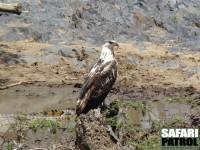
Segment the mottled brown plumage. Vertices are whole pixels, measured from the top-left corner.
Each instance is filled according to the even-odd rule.
[[[112,87],[115,82],[117,75],[117,62],[114,55],[113,47],[119,45],[115,42],[111,41],[106,43],[103,47],[101,54],[100,59],[93,67],[87,77],[81,89],[78,102],[77,103],[76,113],[79,115],[83,113],[87,113],[89,110],[97,108],[103,102],[110,91]]]

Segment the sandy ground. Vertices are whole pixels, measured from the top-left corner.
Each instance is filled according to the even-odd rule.
[[[175,88],[180,88],[192,87],[198,91],[199,91],[200,87],[200,75],[200,69],[194,73],[188,72],[189,68],[196,67],[200,66],[200,53],[189,54],[185,53],[175,54],[168,52],[167,47],[171,46],[173,45],[154,45],[150,43],[144,43],[145,50],[141,51],[134,47],[134,44],[120,44],[120,48],[116,52],[116,56],[118,60],[119,64],[119,74],[115,85],[133,90],[136,88],[149,88],[153,87],[162,89]],[[1,48],[1,55],[6,55],[0,61],[0,85],[4,86],[15,83],[27,81],[45,81],[45,83],[50,84],[75,83],[82,83],[85,77],[89,70],[86,65],[86,68],[77,69],[73,62],[72,58],[69,59],[64,57],[61,57],[57,64],[53,64],[49,65],[39,61],[29,64],[21,62],[20,57],[18,56],[27,55],[32,57],[36,57],[44,53],[41,49],[51,46],[52,45],[38,43],[27,41],[21,41],[19,42],[12,42],[8,43],[4,42],[0,42]],[[15,58],[16,61],[8,64],[6,61]],[[95,62],[90,58],[90,54],[88,53],[89,57],[84,58],[88,61]],[[101,48],[95,47],[98,56]],[[81,47],[78,45],[73,45],[70,47]],[[20,59],[20,63],[16,62]]]

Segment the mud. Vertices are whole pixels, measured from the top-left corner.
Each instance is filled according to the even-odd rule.
[[[172,1],[159,1],[155,0],[147,1],[134,1],[130,0],[124,1],[97,1],[93,0],[75,1],[71,0],[53,1],[40,0],[40,1],[15,0],[15,2],[20,2],[23,7],[23,11],[21,15],[6,13],[0,13],[1,24],[0,31],[0,114],[26,114],[54,109],[74,108],[80,88],[87,74],[94,63],[98,60],[102,44],[106,41],[115,38],[119,44],[119,49],[114,51],[119,64],[118,78],[106,100],[108,104],[113,101],[118,100],[134,103],[145,103],[151,105],[152,109],[151,119],[157,120],[179,117],[187,119],[190,112],[189,106],[178,104],[171,105],[166,102],[167,99],[191,98],[199,103],[200,99],[200,81],[199,24],[199,10],[200,6],[197,1]],[[127,116],[132,124],[140,125],[145,128],[149,128],[148,116],[143,116],[140,112],[133,110],[128,110]],[[37,145],[38,138],[28,141],[28,145],[39,147],[47,147],[47,142],[51,142],[49,149],[55,149],[59,144],[63,146],[62,140],[51,141],[53,137],[49,139],[38,140],[43,144]],[[65,143],[73,146],[69,150],[74,148],[73,137],[70,136]],[[199,116],[189,117],[193,119],[193,124],[199,125]],[[61,137],[65,136],[68,132],[58,134]],[[3,0],[4,3],[9,3],[14,1],[7,0]],[[30,137],[41,137],[30,133]],[[59,149],[66,149],[67,145]]]
[[[69,131],[58,130],[56,134],[51,134],[45,129],[42,128],[35,132],[34,132],[30,130],[28,131],[23,131],[23,133],[26,139],[29,139],[25,141],[27,142],[23,142],[23,144],[16,144],[21,142],[18,141],[18,134],[13,132],[5,132],[5,133],[1,135],[0,143],[3,144],[1,147],[2,150],[7,150],[8,148],[8,143],[14,147],[17,147],[24,150],[37,149],[45,149],[43,148],[50,149],[55,149],[64,150],[68,149],[71,150],[75,149],[75,136],[72,132],[71,134]],[[11,142],[14,141],[16,142]]]
[[[80,89],[85,77],[92,65],[96,61],[100,51],[101,47],[90,47],[86,45],[76,45],[66,46],[70,53],[64,55],[62,52],[66,52],[65,46],[61,47],[61,52],[55,51],[56,47],[53,48],[52,45],[26,41],[18,42],[1,42],[0,82],[1,87],[0,96],[0,114],[7,114],[13,113],[22,114],[27,114],[35,112],[46,111],[54,109],[74,108]],[[173,54],[167,50],[168,45],[155,45],[151,43],[145,43],[145,50],[142,51],[134,47],[134,43],[126,44],[120,43],[120,48],[115,52],[119,63],[119,71],[117,80],[106,100],[108,104],[113,101],[120,100],[127,102],[144,102],[152,106],[152,110],[151,119],[156,120],[162,120],[178,117],[188,120],[190,113],[190,108],[185,105],[170,105],[165,101],[168,99],[177,99],[187,97],[199,101],[200,99],[200,82],[199,77],[200,55],[198,52],[192,53],[185,53]],[[149,116],[143,116],[141,113],[134,110],[128,110],[127,117],[132,124],[139,125],[144,128],[150,128]],[[51,52],[43,49],[51,47]],[[18,86],[19,81],[24,83]],[[27,84],[31,81],[34,84]],[[46,141],[52,141],[50,139]]]
[[[1,76],[0,80],[1,87],[5,87],[19,82],[38,81],[40,82],[31,85],[27,84],[11,87],[7,89],[1,90],[0,96],[1,98],[0,113],[31,113],[31,112],[68,107],[72,105],[67,102],[72,102],[73,108],[78,97],[78,93],[86,75],[98,56],[101,48],[78,45],[64,46],[60,47],[61,52],[65,52],[69,51],[69,55],[64,55],[55,51],[57,47],[52,47],[48,44],[43,44],[27,41],[21,41],[19,42],[1,42],[2,47],[0,69]],[[154,102],[161,101],[162,104],[168,98],[176,99],[188,97],[198,101],[200,100],[200,83],[199,77],[200,55],[198,52],[192,53],[184,53],[174,54],[168,51],[167,49],[169,45],[155,45],[151,43],[146,43],[145,50],[141,51],[132,44],[125,44],[121,43],[119,49],[116,50],[116,54],[119,64],[119,71],[117,80],[106,100],[107,103],[117,100],[136,102]],[[48,56],[49,54],[53,54],[52,56],[60,57],[56,63],[46,63],[46,59],[41,59],[41,56]],[[25,61],[24,56],[29,56],[33,58],[34,62],[30,63]],[[43,49],[51,47],[50,51]]]

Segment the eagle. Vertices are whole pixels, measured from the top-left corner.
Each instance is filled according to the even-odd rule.
[[[115,41],[109,41],[104,44],[101,52],[99,61],[94,65],[88,74],[84,83],[80,91],[79,98],[77,102],[76,111],[77,116],[88,113],[91,109],[95,109],[102,104],[104,104],[104,101],[111,89],[116,80],[117,74],[117,61],[115,57],[114,50],[114,46],[118,47],[119,46],[117,42]]]

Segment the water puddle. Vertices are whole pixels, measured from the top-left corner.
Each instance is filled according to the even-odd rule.
[[[147,129],[151,127],[151,121],[154,120],[168,120],[176,118],[182,119],[186,119],[186,117],[190,112],[191,109],[189,105],[183,104],[174,103],[170,103],[162,101],[157,101],[155,102],[150,102],[146,105],[150,105],[151,109],[149,112],[144,115],[140,110],[136,110],[132,108],[128,109],[126,115],[129,121],[129,123],[137,125],[139,125],[143,128]]]
[[[28,85],[26,86],[22,85],[19,86],[0,91],[0,114],[10,114],[14,113],[23,114],[27,114],[44,111],[59,109],[71,108],[75,108],[76,104],[76,100],[79,92],[79,90],[72,85],[64,85],[52,87],[44,85],[40,86],[41,85]],[[151,106],[151,111],[144,116],[141,111],[133,109],[127,109],[126,115],[128,119],[131,124],[139,125],[143,128],[149,128],[151,124],[151,120],[165,120],[175,118],[185,118],[190,111],[190,106],[182,104],[170,103],[162,101],[157,101],[153,102],[146,103]]]
[[[12,113],[27,114],[31,113],[45,110],[58,109],[73,108],[75,107],[78,90],[73,87],[74,86],[65,85],[57,87],[39,86],[30,85],[26,86],[20,86],[0,91],[0,114],[10,114]]]

